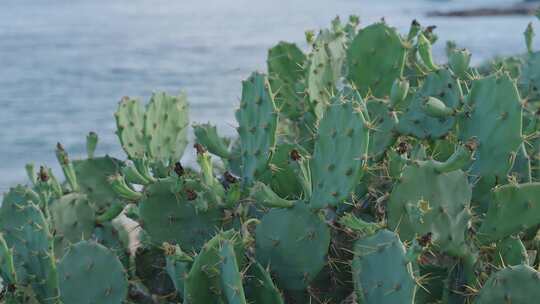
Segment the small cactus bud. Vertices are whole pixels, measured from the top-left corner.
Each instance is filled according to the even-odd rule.
[[[399,104],[401,102],[405,100],[408,94],[409,88],[409,82],[405,79],[396,79],[393,84],[391,91],[391,101],[393,105]]]
[[[43,182],[47,182],[49,180],[49,176],[48,171],[44,166],[40,166],[39,174],[38,175],[39,181]]]
[[[471,59],[471,53],[466,49],[455,49],[450,52],[449,61],[449,65],[452,70],[459,78],[466,79],[467,77],[467,71],[469,67]]]

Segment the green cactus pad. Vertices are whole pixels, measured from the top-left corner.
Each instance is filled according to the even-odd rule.
[[[58,284],[56,270],[54,263],[54,257],[52,251],[52,237],[49,232],[49,226],[42,213],[36,206],[28,202],[22,205],[5,198],[0,209],[0,231],[2,231],[8,248],[13,249],[13,262],[15,267],[18,284],[31,286],[36,298],[42,303],[55,303],[55,300],[58,295]]]
[[[65,256],[59,261],[58,268],[58,272],[60,284],[60,299],[65,304],[93,303],[114,304],[118,304],[123,303],[127,295],[128,283],[125,271],[117,257],[107,248],[94,242],[82,241],[69,248]]]
[[[242,165],[242,177],[245,184],[250,184],[265,171],[275,142],[275,135],[277,124],[277,113],[272,93],[269,84],[265,75],[254,72],[247,80],[243,81],[242,90],[242,97],[240,107],[236,113],[236,118],[239,125],[238,130],[240,138]]]
[[[231,156],[231,152],[229,150],[227,141],[223,138],[218,135],[217,130],[215,126],[210,124],[198,124],[193,126],[194,134],[196,138],[197,143],[202,145],[211,153],[218,156],[224,160],[228,160]]]
[[[352,265],[352,270],[356,293],[361,303],[370,304],[392,304],[394,303],[413,304],[416,290],[416,283],[413,277],[411,264],[407,261],[405,248],[397,234],[387,230],[380,230],[375,234],[366,238],[356,241],[354,248],[354,257]]]
[[[218,209],[213,207],[205,211],[197,211],[195,204],[199,202],[198,200],[189,201],[186,192],[178,193],[173,192],[174,183],[166,180],[162,180],[150,185],[145,191],[145,197],[141,200],[139,209],[140,221],[144,229],[155,243],[159,245],[165,242],[172,244],[178,244],[184,250],[189,252],[196,251],[215,234],[216,230],[221,226],[222,212]]]
[[[186,94],[181,94],[177,96],[170,96],[162,92],[153,94],[148,105],[146,110],[144,127],[147,144],[147,152],[151,160],[166,165],[180,160],[188,143],[187,138],[188,126],[189,128],[188,105]]]
[[[391,89],[394,81],[402,76],[405,62],[406,50],[400,36],[394,28],[391,28],[384,23],[376,23],[360,30],[352,42],[347,52],[348,79],[354,83],[364,97],[370,92],[374,97],[383,98],[390,95]]]
[[[528,264],[528,256],[527,251],[522,241],[518,237],[514,237],[510,236],[498,242],[495,250],[492,256],[493,264],[498,267],[513,266],[524,264]]]
[[[239,272],[243,269],[240,269],[236,258],[234,245],[233,241],[227,240],[223,240],[221,243],[220,256],[221,260],[220,267],[221,288],[228,304],[247,304],[243,286],[243,275]]]
[[[414,163],[405,167],[402,174],[391,193],[388,205],[388,222],[390,229],[398,231],[401,238],[408,241],[412,240],[417,236],[422,236],[432,232],[433,244],[442,251],[455,256],[462,256],[465,244],[465,235],[471,216],[469,208],[472,192],[466,174],[460,170],[448,172],[439,172],[436,168],[438,162],[432,161]]]
[[[245,281],[246,289],[246,296],[251,303],[270,304],[284,304],[284,301],[279,291],[275,285],[268,271],[263,268],[258,262],[254,262],[249,267]]]
[[[2,280],[2,284],[5,286],[9,285],[13,285],[17,283],[17,276],[15,267],[13,259],[13,250],[9,249],[7,243],[4,238],[2,234],[0,234],[0,277]]]
[[[243,265],[243,253],[244,255],[243,244],[234,231],[230,230],[218,234],[208,241],[202,248],[200,252],[196,257],[190,270],[188,275],[185,279],[184,286],[184,303],[189,304],[223,303],[227,303],[225,292],[223,291],[221,282],[222,268],[224,258],[221,254],[221,250],[225,242],[233,242],[234,252],[236,256],[236,261],[237,265]]]
[[[304,67],[306,57],[295,43],[281,42],[268,51],[267,66],[268,68],[269,80],[272,90],[276,94],[275,101],[277,108],[287,117],[294,120],[300,117],[305,110],[305,94],[302,82],[305,74]]]
[[[130,231],[120,222],[107,222],[98,224],[95,228],[92,235],[92,240],[106,247],[114,253],[119,259],[126,269],[129,267],[130,259]]]
[[[482,79],[474,80],[471,91],[464,106],[463,113],[459,119],[459,138],[464,141],[474,137],[478,142],[478,149],[476,153],[476,159],[471,168],[471,174],[478,176],[493,176],[503,181],[512,166],[511,155],[517,151],[522,141],[522,113],[520,97],[514,82],[508,75],[499,76],[494,75]]]
[[[188,275],[193,261],[191,257],[182,252],[178,245],[174,246],[167,244],[163,247],[165,247],[165,252],[166,264],[165,269],[167,273],[171,279],[178,294],[183,298],[184,291],[185,279]]]
[[[276,192],[280,197],[287,198],[298,198],[302,193],[302,187],[292,162],[290,155],[291,151],[295,150],[303,156],[307,155],[307,153],[300,145],[284,143],[277,145],[269,166],[271,171],[271,181],[270,183],[272,190]]]
[[[510,303],[515,304],[528,304],[537,302],[540,297],[540,273],[528,266],[524,265],[520,265],[505,268],[491,275],[487,282],[484,285],[475,301],[476,304]]]
[[[281,287],[286,289],[295,290],[305,289],[325,265],[330,239],[330,232],[328,227],[317,213],[312,212],[304,202],[298,201],[293,208],[285,209],[271,209],[262,219],[256,230],[256,256],[258,262],[269,267]]]
[[[434,139],[446,135],[454,126],[456,120],[453,115],[438,117],[429,112],[425,105],[430,97],[434,97],[441,101],[448,111],[456,110],[463,103],[463,93],[460,85],[450,71],[443,69],[430,73],[427,77],[420,90],[415,95],[405,112],[399,118],[398,131],[403,134],[412,135],[418,138],[430,138]]]
[[[107,156],[81,160],[77,160],[73,161],[73,164],[81,192],[86,194],[93,208],[99,213],[105,212],[105,210],[116,204],[122,204],[121,198],[116,194],[108,180],[110,176],[119,174],[123,163],[119,160]]]
[[[522,66],[522,71],[520,81],[520,85],[521,91],[526,98],[533,100],[538,100],[540,97],[540,52],[536,52],[528,54],[524,64]]]
[[[540,183],[526,183],[528,184],[513,185],[511,184],[498,187],[493,190],[493,199],[489,207],[487,214],[478,231],[478,239],[483,243],[487,243],[501,239],[540,224]]]
[[[125,96],[120,102],[115,116],[117,127],[117,135],[124,150],[131,159],[141,159],[145,156],[146,150],[146,145],[144,131],[144,108],[139,101]]]
[[[72,193],[63,196],[52,203],[50,207],[51,215],[53,219],[52,223],[52,227],[55,231],[54,242],[55,255],[59,258],[63,256],[65,248],[74,243],[90,238],[93,232],[96,223],[94,211],[91,207],[86,195],[78,193]]]
[[[313,156],[310,164],[311,169],[313,193],[310,200],[310,207],[315,208],[323,208],[329,205],[336,206],[348,197],[363,174],[362,167],[367,158],[369,136],[367,124],[361,111],[355,108],[351,102],[345,102],[340,104],[336,101],[333,105],[328,107],[324,116],[320,122]]]
[[[381,99],[369,99],[366,103],[366,107],[369,114],[370,122],[372,126],[371,132],[369,135],[369,150],[368,154],[371,159],[379,159],[385,152],[389,146],[393,145],[397,137],[395,130],[397,123],[397,118],[395,113],[390,108],[388,101]]]
[[[343,32],[337,32],[327,29],[323,29],[319,34],[313,45],[312,53],[308,56],[307,79],[307,90],[310,102],[310,107],[319,119],[323,114],[326,106],[330,103],[330,98],[337,92],[336,85],[341,76],[342,66],[346,55],[345,50],[346,37]]]

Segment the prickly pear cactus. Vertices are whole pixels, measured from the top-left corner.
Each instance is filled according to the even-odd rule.
[[[144,127],[144,121],[145,109],[138,100],[127,97],[123,97],[119,104],[117,111],[114,116],[115,116],[117,127],[117,135],[124,150],[131,159],[142,159],[146,153],[146,147]]]
[[[312,212],[304,202],[298,200],[292,208],[280,209],[271,209],[262,219],[256,230],[256,259],[261,265],[269,267],[280,287],[292,290],[301,290],[306,288],[317,275],[326,263],[326,257],[330,240],[330,232],[328,227],[318,214]]]
[[[511,236],[504,239],[497,243],[492,259],[495,266],[503,268],[507,266],[514,266],[528,263],[528,257],[527,250],[520,238]]]
[[[540,188],[540,184],[536,183],[527,183],[529,184],[507,185],[496,187],[493,191],[493,197],[487,213],[478,231],[478,240],[484,244],[499,240],[529,228],[537,226],[540,222]]]
[[[201,194],[197,194],[196,189],[187,187],[178,192],[174,191],[176,181],[161,180],[147,187],[143,200],[141,200],[139,210],[141,225],[150,236],[153,242],[159,245],[165,242],[172,244],[178,244],[185,250],[189,252],[196,251],[207,241],[214,235],[217,227],[221,227],[222,212],[213,205],[206,210],[197,211],[197,204],[204,203],[197,198],[202,199]]]
[[[461,140],[467,140],[474,137],[478,142],[478,149],[476,153],[475,160],[471,168],[471,174],[475,176],[488,177],[493,176],[502,182],[513,165],[511,155],[517,151],[522,141],[522,115],[521,100],[514,81],[507,75],[493,75],[485,78],[474,80],[470,93],[463,108],[458,124],[459,136]]]
[[[241,273],[241,265],[238,265],[235,250],[235,244],[230,240],[224,240],[220,245],[220,249],[219,254],[221,259],[220,270],[221,288],[224,294],[228,304],[247,304],[243,284],[243,276]]]
[[[185,94],[181,94],[177,96],[171,96],[161,93],[154,93],[151,98],[146,110],[144,127],[147,146],[147,152],[152,160],[160,162],[165,165],[169,164],[173,164],[181,158],[188,143],[187,139],[187,135],[189,123],[187,98]]]
[[[455,256],[463,256],[465,248],[465,233],[471,219],[470,202],[472,194],[472,188],[468,181],[466,174],[458,168],[452,162],[456,157],[445,163],[441,163],[434,161],[424,161],[414,162],[404,168],[401,176],[395,185],[388,204],[388,223],[390,228],[397,230],[402,240],[412,240],[417,236],[421,236],[431,233],[433,243],[439,250]]]
[[[277,124],[277,111],[274,102],[274,97],[267,79],[265,75],[258,73],[253,73],[248,79],[243,82],[242,97],[240,107],[236,113],[236,118],[239,124],[238,129],[240,139],[242,166],[242,175],[244,183],[249,185],[259,176],[263,173],[271,157],[272,150],[275,143],[275,135]]]
[[[128,284],[125,271],[122,265],[118,259],[110,250],[103,246],[93,242],[82,241],[71,246],[64,257],[59,261],[58,266],[60,293],[60,298],[63,304],[72,304],[81,303],[82,298],[88,303],[120,304],[124,301],[127,294]]]
[[[294,161],[290,156],[293,151],[299,152],[300,157],[308,155],[307,153],[300,145],[283,143],[277,145],[271,161],[269,167],[271,174],[271,179],[270,184],[273,191],[277,193],[280,197],[291,198],[299,198],[302,193],[302,187],[293,163]]]
[[[0,233],[0,277],[4,286],[14,286],[17,282],[17,275],[13,259],[13,255],[14,251],[9,248],[3,236]]]
[[[269,304],[284,304],[284,301],[279,291],[275,285],[268,271],[264,268],[257,262],[253,262],[250,266],[248,270],[248,274],[246,277],[246,294],[248,299],[254,303]]]
[[[416,283],[412,274],[412,267],[406,256],[406,251],[404,246],[396,233],[383,229],[368,237],[359,239],[354,246],[354,258],[352,264],[352,271],[356,294],[361,303],[371,304],[400,303],[406,303],[413,304],[416,290]]]
[[[225,160],[229,159],[231,156],[231,152],[229,151],[228,144],[225,140],[218,135],[216,127],[212,125],[208,124],[198,124],[193,126],[194,134],[196,138],[198,143],[202,145],[211,153],[220,157]]]
[[[113,189],[108,180],[109,176],[119,174],[121,169],[124,165],[120,160],[107,156],[95,158],[73,161],[73,166],[77,177],[77,181],[79,185],[80,192],[86,194],[92,207],[96,210],[97,213],[102,213],[117,204],[123,205],[123,201],[116,193]]]
[[[429,74],[426,79],[420,90],[417,92],[403,115],[399,116],[399,121],[398,130],[404,134],[412,135],[418,138],[430,138],[434,139],[445,135],[453,128],[456,120],[453,114],[462,103],[463,99],[463,95],[461,87],[459,83],[451,73],[450,71],[443,69],[439,69]],[[446,115],[433,115],[426,106],[426,104],[430,99],[430,97],[434,97],[441,101]]]
[[[21,286],[31,286],[37,300],[42,303],[54,303],[58,295],[58,283],[56,270],[52,248],[52,237],[49,231],[49,226],[42,212],[31,201],[21,202],[18,200],[24,196],[24,188],[19,187],[11,190],[4,198],[0,211],[0,231],[2,231],[7,247],[12,249],[13,253],[13,263],[15,268],[17,281]]]
[[[237,267],[242,267],[244,250],[243,245],[237,234],[233,231],[229,230],[216,235],[203,246],[200,252],[196,257],[188,274],[185,278],[184,301],[187,304],[224,303],[239,303],[234,301],[229,302],[230,299],[243,300],[237,296],[244,293],[242,288],[241,292],[237,282],[226,282],[230,285],[223,286],[223,278],[229,275],[229,278],[237,277],[234,267],[229,267],[235,263],[229,260],[234,258]],[[238,289],[236,297],[234,293],[234,287]],[[231,248],[234,248],[234,255],[231,255]],[[227,246],[226,252],[221,252]],[[225,291],[226,286],[229,290]]]
[[[367,159],[369,132],[366,120],[360,109],[356,109],[352,103],[345,100],[336,100],[332,105],[328,107],[324,116],[320,122],[314,151],[311,163],[311,172],[313,193],[309,203],[312,208],[323,208],[327,206],[336,206],[348,197],[363,173],[362,167]]]
[[[310,102],[310,106],[314,109],[316,116],[320,118],[323,114],[325,108],[330,102],[331,97],[335,95],[337,91],[336,86],[341,76],[346,53],[346,37],[339,24],[334,23],[334,28],[321,30],[313,44],[313,48],[312,53],[308,56],[307,79],[307,90]]]
[[[273,92],[275,92],[275,102],[278,109],[287,117],[294,120],[299,118],[305,110],[306,106],[305,95],[305,84],[303,83],[305,73],[304,68],[306,57],[295,43],[281,42],[268,51],[267,64],[270,84]]]
[[[389,102],[383,99],[369,99],[366,103],[366,107],[369,114],[369,118],[371,126],[371,131],[369,135],[369,150],[368,154],[371,159],[380,159],[386,151],[395,141],[397,137],[396,127],[398,123],[398,119],[396,113],[391,110]]]
[[[72,193],[64,196],[53,202],[50,207],[51,215],[53,219],[52,226],[55,232],[54,241],[55,256],[62,257],[66,248],[71,244],[76,243],[82,240],[89,239],[93,233],[96,222],[95,214],[86,195],[78,193]]]
[[[521,77],[519,81],[520,87],[524,97],[533,100],[537,101],[540,97],[540,52],[534,52],[527,55],[525,62],[522,66],[522,70]]]
[[[177,96],[170,96],[162,92],[158,92],[153,94],[145,110],[138,101],[125,97],[121,101],[115,114],[117,125],[117,134],[126,153],[132,160],[139,159],[146,157],[151,160],[152,164],[164,167],[173,164],[181,158],[187,145],[187,134],[189,123],[187,98],[185,94],[181,94]]]
[[[371,25],[360,30],[352,42],[347,52],[347,57],[348,79],[356,86],[364,97],[370,92],[374,97],[383,98],[390,95],[391,90],[394,80],[401,77],[405,63],[406,49],[399,35],[396,30],[382,22]]]
[[[191,267],[193,260],[190,256],[181,251],[180,247],[177,245],[174,246],[164,242],[163,248],[164,248],[166,263],[165,269],[167,273],[171,279],[178,294],[183,298],[185,281]]]
[[[520,304],[527,304],[536,302],[540,295],[540,275],[537,271],[530,267],[525,265],[518,265],[505,268],[492,274],[481,290],[475,302],[477,304],[505,303]]]

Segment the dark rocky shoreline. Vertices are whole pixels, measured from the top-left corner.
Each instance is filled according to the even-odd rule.
[[[506,7],[484,7],[473,9],[462,10],[444,11],[434,11],[428,12],[427,16],[434,17],[465,17],[500,16],[523,15],[534,15],[537,10],[538,10],[540,5],[536,4],[528,3],[524,3]]]

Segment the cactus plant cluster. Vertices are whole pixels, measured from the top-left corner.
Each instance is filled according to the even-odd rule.
[[[336,18],[329,29],[305,34],[310,48],[306,53],[293,43],[281,42],[268,51],[268,74],[256,72],[243,82],[240,105],[236,114],[238,137],[224,139],[211,124],[193,124],[197,166],[180,163],[188,142],[189,121],[187,97],[155,93],[145,107],[133,98],[123,97],[115,114],[118,138],[128,158],[124,160],[95,155],[98,138],[94,132],[87,136],[87,158],[72,161],[61,143],[55,150],[65,178],[62,183],[48,167],[26,166],[30,183],[9,189],[0,208],[0,271],[3,303],[73,304],[78,303],[229,303],[365,303],[369,304],[488,303],[535,303],[540,287],[540,138],[538,77],[540,53],[532,50],[532,26],[525,32],[527,52],[524,58],[503,60],[481,69],[470,67],[471,53],[449,43],[447,63],[435,62],[430,51],[437,38],[432,29],[413,22],[406,37],[382,21],[362,28],[354,15],[345,23]]]

